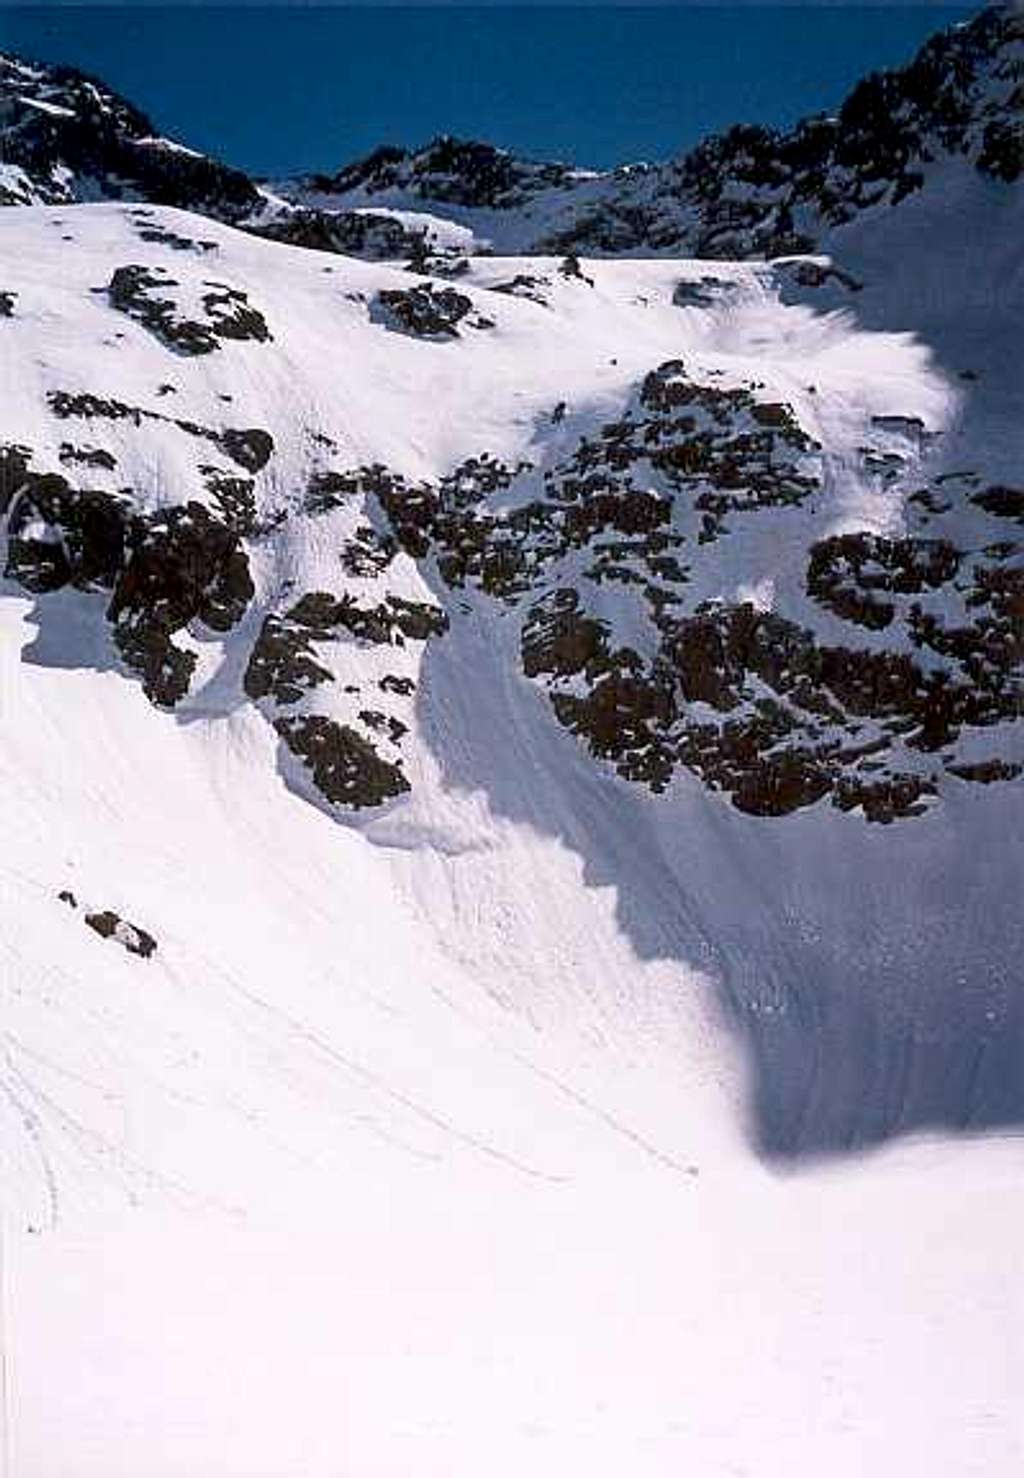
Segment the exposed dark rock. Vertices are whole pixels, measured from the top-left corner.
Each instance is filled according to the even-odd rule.
[[[989,760],[970,763],[950,764],[946,766],[947,771],[963,780],[986,784],[1014,779],[1024,773],[1024,764],[1007,762],[997,757]]]
[[[347,639],[376,645],[404,645],[406,640],[424,641],[447,630],[448,618],[441,608],[388,595],[374,607],[362,606],[352,595],[316,591],[307,593],[285,613],[267,616],[249,660],[243,683],[249,698],[273,705],[264,710],[293,752],[312,770],[315,785],[331,800],[344,805],[370,806],[409,788],[398,763],[380,757],[369,739],[350,726],[315,714],[288,715],[273,710],[295,706],[321,683],[335,681],[330,668],[321,661],[320,645]],[[367,707],[358,711],[359,723],[397,746],[406,733],[408,725],[391,713]],[[380,692],[407,697],[416,687],[412,679],[388,674],[377,684]],[[358,686],[346,685],[344,693],[358,693]]]
[[[428,200],[469,207],[508,208],[522,205],[538,192],[565,184],[572,174],[567,165],[526,162],[486,143],[441,136],[416,153],[387,145],[331,176],[312,175],[304,183],[321,194],[343,194],[356,189],[369,196],[381,191],[400,188]]]
[[[214,499],[220,516],[225,525],[236,533],[245,535],[253,532],[256,520],[255,484],[251,478],[234,477],[208,465],[199,467],[207,489]]]
[[[381,290],[377,295],[371,308],[371,316],[388,328],[420,338],[443,340],[459,337],[458,325],[471,313],[474,306],[470,298],[450,287],[437,287],[432,284],[418,284],[408,289]]]
[[[938,791],[934,782],[916,775],[901,775],[891,778],[872,781],[853,777],[842,777],[836,785],[834,803],[839,809],[845,811],[860,808],[867,821],[888,824],[900,818],[923,815],[927,809],[925,798],[934,796]]]
[[[392,536],[380,533],[370,525],[361,525],[355,532],[354,537],[343,545],[339,557],[343,569],[347,575],[363,578],[372,578],[387,568],[397,551],[397,542]]]
[[[404,638],[421,641],[444,633],[448,626],[448,617],[440,608],[426,603],[412,602],[390,594],[379,604],[373,607],[363,607],[349,593],[336,598],[324,592],[313,592],[306,595],[288,613],[288,619],[300,626],[326,635],[340,629],[357,639],[377,645],[391,644]]]
[[[686,279],[679,282],[673,292],[672,301],[674,305],[685,308],[692,307],[707,309],[727,299],[735,290],[734,285],[729,279],[710,276],[704,276],[696,280]]]
[[[52,391],[47,397],[50,408],[59,419],[81,418],[90,419],[131,420],[137,427],[145,417],[160,420],[165,418],[140,408],[112,399],[105,399],[87,392],[75,393],[64,391]]]
[[[835,284],[852,293],[857,293],[863,290],[864,285],[851,274],[831,263],[824,264],[806,260],[780,261],[773,264],[775,272],[800,287],[816,289]]]
[[[351,473],[340,473],[328,470],[321,470],[312,475],[308,484],[304,500],[305,511],[314,514],[325,514],[343,505],[351,498],[358,495],[359,487],[358,477]]]
[[[311,632],[295,624],[287,618],[271,615],[266,618],[249,658],[243,681],[246,693],[254,702],[268,697],[281,706],[294,704],[320,683],[334,680],[330,671],[317,661]]]
[[[135,529],[131,553],[115,585],[109,609],[116,645],[127,664],[142,675],[145,694],[158,706],[173,706],[187,692],[195,662],[194,654],[175,647],[171,637],[196,619],[214,631],[225,632],[241,618],[254,592],[246,556],[234,533],[215,519],[204,506],[195,502],[156,513]]]
[[[274,726],[290,750],[310,772],[313,784],[332,803],[357,809],[377,806],[408,791],[410,787],[399,764],[382,759],[369,741],[351,728],[319,715],[302,715],[276,719]]]
[[[25,483],[32,454],[30,448],[17,444],[0,444],[0,516],[6,512],[14,496]]]
[[[116,458],[109,452],[101,448],[80,448],[64,441],[59,448],[58,457],[62,464],[75,464],[112,471],[116,466]]]
[[[1012,183],[1024,175],[1024,124],[1020,119],[999,118],[991,120],[985,127],[977,163],[982,172],[1006,183]]]
[[[516,274],[511,280],[493,285],[489,290],[506,295],[525,298],[547,307],[548,301],[545,290],[550,286],[549,279],[527,274]]]
[[[25,203],[55,204],[100,197],[136,199],[182,208],[234,223],[257,210],[262,200],[256,187],[244,174],[160,138],[150,118],[92,76],[67,66],[27,68],[11,57],[0,58],[0,109],[4,122],[3,151],[5,163],[21,167],[32,191]]]
[[[239,429],[228,428],[219,433],[206,433],[210,439],[218,443],[232,460],[251,473],[259,472],[267,465],[274,449],[273,438],[269,432],[258,428]]]
[[[255,473],[263,469],[273,452],[274,442],[270,433],[259,428],[227,428],[219,430],[184,419],[177,419],[114,399],[105,399],[87,392],[53,391],[48,396],[49,407],[59,419],[107,419],[115,421],[127,420],[139,427],[145,419],[172,425],[189,436],[205,440],[217,447],[244,470]]]
[[[263,315],[250,305],[245,291],[217,283],[204,284],[211,289],[202,298],[206,321],[201,322],[182,313],[173,298],[159,295],[180,286],[162,267],[147,268],[139,265],[128,265],[115,269],[107,290],[110,305],[140,323],[168,347],[179,353],[190,355],[206,354],[217,350],[221,339],[265,341],[271,337]]]
[[[558,269],[560,275],[567,280],[581,281],[590,286],[594,287],[594,281],[582,271],[581,265],[578,256],[573,252],[569,252],[560,263]]]
[[[413,678],[388,673],[380,680],[379,687],[383,692],[396,694],[400,696],[410,696],[415,690],[416,685]]]
[[[114,939],[123,946],[128,953],[145,958],[151,957],[157,948],[157,942],[147,931],[122,919],[117,913],[106,910],[100,912],[90,913],[85,916],[84,922],[104,939]]]
[[[573,589],[558,589],[530,610],[522,634],[522,667],[527,676],[535,677],[543,673],[568,676],[591,667],[607,655],[607,629],[605,624],[587,617],[581,612],[578,592]]]
[[[247,294],[242,290],[223,284],[211,282],[204,284],[213,290],[203,296],[203,306],[211,322],[212,332],[220,338],[241,341],[265,342],[273,338],[262,314],[249,303]]]
[[[993,485],[971,496],[970,501],[994,516],[1013,520],[1024,525],[1024,490],[1001,485]]]
[[[126,502],[104,492],[74,491],[60,474],[38,474],[23,470],[9,509],[6,575],[34,593],[42,594],[71,584],[80,589],[110,589],[122,569],[134,519]]]
[[[895,602],[881,598],[879,594],[904,595],[938,589],[955,577],[961,560],[957,550],[945,540],[891,539],[867,532],[834,537],[812,545],[807,575],[807,592],[845,619],[876,630],[890,626],[896,610]]]
[[[191,251],[203,254],[217,250],[217,244],[209,240],[197,240],[180,234],[162,226],[143,225],[138,228],[137,233],[140,239],[148,243],[164,245],[178,251]],[[136,212],[136,218],[146,218],[142,213]]]
[[[306,249],[336,253],[371,260],[397,260],[414,255],[422,247],[423,233],[418,229],[409,229],[392,216],[365,211],[326,211],[307,208],[297,208],[271,221],[258,223],[249,228],[256,235]]]
[[[139,322],[164,344],[179,353],[195,355],[213,352],[219,347],[217,338],[208,326],[180,315],[173,299],[156,294],[179,285],[159,268],[151,269],[137,265],[118,267],[113,274],[107,292],[111,306]]]

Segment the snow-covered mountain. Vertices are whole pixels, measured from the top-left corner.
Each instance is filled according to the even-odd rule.
[[[460,226],[471,235],[470,249],[541,253],[571,250],[601,255],[666,254],[731,259],[813,250],[830,229],[879,204],[894,204],[922,187],[949,157],[968,159],[984,176],[1010,182],[1024,174],[1024,19],[1013,8],[988,8],[972,21],[931,38],[907,67],[865,77],[834,115],[809,117],[787,133],[745,124],[708,138],[688,154],[664,164],[626,166],[603,174],[521,161],[492,146],[442,137],[419,151],[386,148],[336,173],[277,183],[275,190],[289,201],[322,212],[392,212],[409,227],[419,219],[428,236],[447,246],[435,218]]]
[[[0,764],[4,779],[2,1107],[12,1472],[44,1475],[523,1473],[861,1474],[868,1469],[1008,1477],[1019,1470],[1019,1126],[1024,1118],[1021,862],[1024,449],[1024,187],[1020,179],[1021,29],[1010,11],[990,11],[929,45],[909,70],[859,88],[837,116],[782,137],[733,131],[678,164],[587,178],[462,144],[382,153],[331,178],[269,189],[167,141],[136,110],[76,73],[4,63],[0,302]],[[837,1170],[818,1161],[916,1136]]]
[[[0,203],[61,203],[113,197],[182,207],[298,245],[378,259],[437,256],[451,271],[466,253],[659,255],[734,259],[815,250],[829,230],[880,204],[895,204],[921,187],[951,158],[967,159],[985,177],[1012,183],[1024,173],[1024,20],[1014,6],[993,6],[928,41],[908,66],[866,77],[831,116],[809,117],[787,133],[744,123],[707,139],[686,155],[662,164],[629,164],[604,172],[520,159],[491,144],[442,136],[419,150],[386,145],[338,170],[270,183],[256,180],[162,135],[146,115],[98,81],[74,70],[0,56]]]

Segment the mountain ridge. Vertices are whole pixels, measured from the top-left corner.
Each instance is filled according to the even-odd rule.
[[[751,257],[813,250],[826,232],[868,207],[899,201],[922,185],[928,166],[949,155],[964,155],[984,174],[1011,184],[1024,170],[1024,19],[1012,7],[996,5],[928,40],[906,67],[871,74],[851,91],[834,117],[814,115],[787,131],[746,124],[709,137],[681,158],[662,164],[625,165],[603,173],[523,160],[493,145],[441,135],[419,150],[386,145],[337,171],[277,182],[270,186],[160,136],[144,113],[75,68],[33,66],[13,58],[0,59],[0,95],[6,184],[0,180],[0,201],[54,203],[106,194],[188,208],[293,243],[380,259],[421,258],[434,241],[446,245],[437,217],[463,227],[462,248],[544,254],[572,250],[601,255],[666,253],[715,258]]]

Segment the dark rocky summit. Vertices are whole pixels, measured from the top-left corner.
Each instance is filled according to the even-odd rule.
[[[316,174],[304,181],[311,190],[324,195],[346,195],[356,191],[369,199],[388,191],[403,190],[425,201],[468,207],[515,210],[546,191],[567,185],[575,174],[566,164],[527,162],[487,143],[442,135],[416,152],[388,145],[330,175]]]
[[[882,205],[893,206],[923,186],[927,168],[942,158],[963,157],[984,175],[1008,184],[1024,175],[1024,18],[1014,9],[991,6],[966,23],[933,36],[906,68],[872,74],[856,85],[834,116],[811,117],[787,132],[745,124],[706,139],[680,161],[626,172],[602,197],[586,205],[574,222],[556,231],[549,244],[552,250],[570,248],[594,254],[673,249],[690,256],[713,258],[774,257],[814,250],[824,231],[851,220],[858,212]]]
[[[146,201],[191,210],[229,222],[238,222],[260,206],[261,198],[255,185],[244,173],[162,138],[148,116],[97,79],[72,67],[35,65],[0,55],[0,130],[5,164],[12,167],[7,184],[0,189],[0,204],[59,204],[100,197]]]

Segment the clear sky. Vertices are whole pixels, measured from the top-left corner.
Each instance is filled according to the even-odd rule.
[[[49,61],[69,62],[99,74],[149,112],[162,129],[252,171],[267,173],[338,166],[384,141],[416,145],[441,132],[484,138],[527,154],[596,166],[676,155],[707,133],[741,120],[786,125],[806,113],[836,106],[850,85],[869,69],[904,63],[928,34],[974,12],[953,5],[746,5],[457,6],[181,5],[166,7],[131,0],[118,6],[0,6],[0,47]]]

